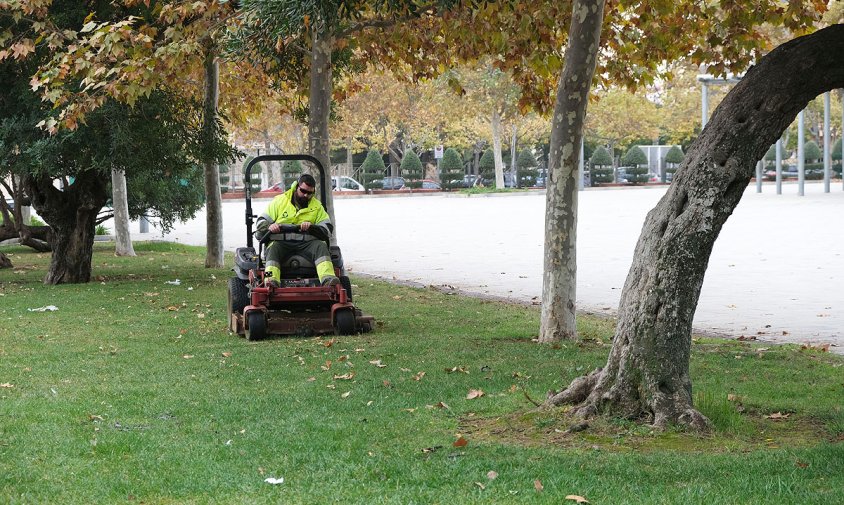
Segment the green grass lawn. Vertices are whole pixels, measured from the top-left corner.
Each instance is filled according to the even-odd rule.
[[[42,286],[49,256],[14,247],[3,248],[17,267],[0,273],[0,503],[568,503],[566,495],[581,495],[594,504],[649,503],[844,503],[844,359],[791,346],[765,348],[740,342],[701,339],[693,345],[692,372],[698,406],[715,422],[716,433],[703,436],[674,431],[659,433],[629,421],[597,420],[584,432],[569,434],[565,410],[537,411],[531,402],[605,362],[613,327],[610,321],[580,317],[581,342],[551,347],[535,344],[539,310],[354,278],[356,303],[378,320],[376,331],[355,337],[279,338],[252,343],[228,332],[225,311],[227,269],[204,269],[204,250],[173,244],[136,244],[137,258],[115,258],[108,244],[95,245],[94,280],[86,285]],[[267,484],[267,477],[284,477],[283,485]],[[467,400],[469,390],[483,390],[484,396]],[[30,312],[50,304],[58,311]],[[454,446],[460,436],[469,443]]]

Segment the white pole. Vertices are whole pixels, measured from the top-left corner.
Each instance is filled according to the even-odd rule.
[[[798,116],[798,196],[804,196],[805,167],[804,152],[804,117],[805,113],[801,110]]]
[[[823,128],[824,140],[823,145],[824,167],[824,192],[829,194],[830,190],[831,164],[830,149],[830,92],[826,92],[824,95],[824,124]]]
[[[701,130],[702,132],[708,121],[708,87],[707,83],[703,82],[702,85],[702,121]]]
[[[775,145],[776,155],[775,167],[776,173],[776,193],[781,196],[782,192],[782,139],[778,139]]]
[[[583,191],[584,187],[584,180],[585,176],[584,169],[584,139],[582,136],[581,140],[579,162],[579,190]]]

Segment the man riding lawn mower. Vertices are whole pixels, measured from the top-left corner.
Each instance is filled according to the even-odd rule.
[[[373,328],[374,318],[362,314],[352,303],[351,283],[345,273],[340,248],[328,245],[333,227],[323,206],[328,185],[325,171],[317,159],[306,155],[264,155],[252,159],[245,169],[247,247],[237,249],[235,255],[235,276],[229,280],[228,304],[231,330],[254,341],[270,334],[308,335],[334,332],[343,335],[369,331]],[[274,198],[265,212],[258,219],[255,236],[259,242],[258,252],[252,246],[252,215],[250,178],[252,167],[260,161],[304,160],[312,163],[320,176],[320,199],[313,198],[317,188],[316,180],[309,174],[303,174],[285,193]]]

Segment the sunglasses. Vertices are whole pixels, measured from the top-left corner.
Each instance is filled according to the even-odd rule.
[[[303,195],[308,196],[313,195],[315,192],[315,190],[311,190],[309,191],[304,189],[300,186],[299,185],[298,189]]]

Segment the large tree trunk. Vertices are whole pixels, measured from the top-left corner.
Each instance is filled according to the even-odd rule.
[[[120,170],[112,169],[111,177],[112,183],[112,200],[114,212],[115,232],[115,254],[118,256],[136,256],[132,243],[129,226],[128,196],[127,191],[125,172]]]
[[[690,148],[666,194],[647,216],[621,297],[618,324],[606,366],[576,380],[564,391],[549,398],[548,404],[579,403],[575,411],[581,418],[605,412],[629,418],[644,419],[659,427],[677,423],[705,430],[709,425],[708,420],[694,409],[689,368],[692,322],[712,247],[724,223],[734,210],[754,172],[755,165],[804,107],[815,97],[826,91],[844,86],[844,25],[836,25],[782,45],[760,60],[722,101],[701,135]]]
[[[329,135],[329,122],[330,106],[332,97],[333,79],[331,53],[333,45],[333,36],[326,33],[314,34],[310,72],[309,106],[310,110],[308,136],[309,152],[322,163],[327,175],[330,179],[331,173]],[[329,183],[326,193],[325,207],[335,228],[335,232],[331,238],[332,245],[336,245],[337,225],[334,211],[332,190]]]
[[[604,0],[576,0],[573,5],[573,14],[569,34],[569,43],[565,55],[565,65],[559,82],[552,124],[546,183],[546,202],[543,289],[539,341],[545,343],[576,338],[576,235],[580,145],[589,92],[597,61],[604,4]]]
[[[224,266],[224,255],[222,221],[222,201],[220,189],[218,168],[214,158],[203,160],[206,201],[206,251],[205,268],[220,268]],[[218,118],[219,68],[214,49],[208,48],[206,52],[204,65],[205,73],[205,86],[203,124],[203,142],[212,143],[216,135],[216,122]]]
[[[73,184],[61,190],[54,187],[51,179],[45,176],[37,177],[27,177],[27,192],[31,197],[33,206],[53,230],[53,252],[48,272],[44,280],[44,284],[83,283],[90,281],[93,246],[97,215],[108,199],[106,181],[95,171],[86,171],[78,174]]]
[[[0,252],[0,269],[8,268],[12,268],[13,264],[12,263],[4,253]]]
[[[500,189],[504,187],[503,162],[501,151],[501,116],[497,108],[493,107],[491,119],[491,125],[493,145],[494,166],[495,176],[495,186]]]

